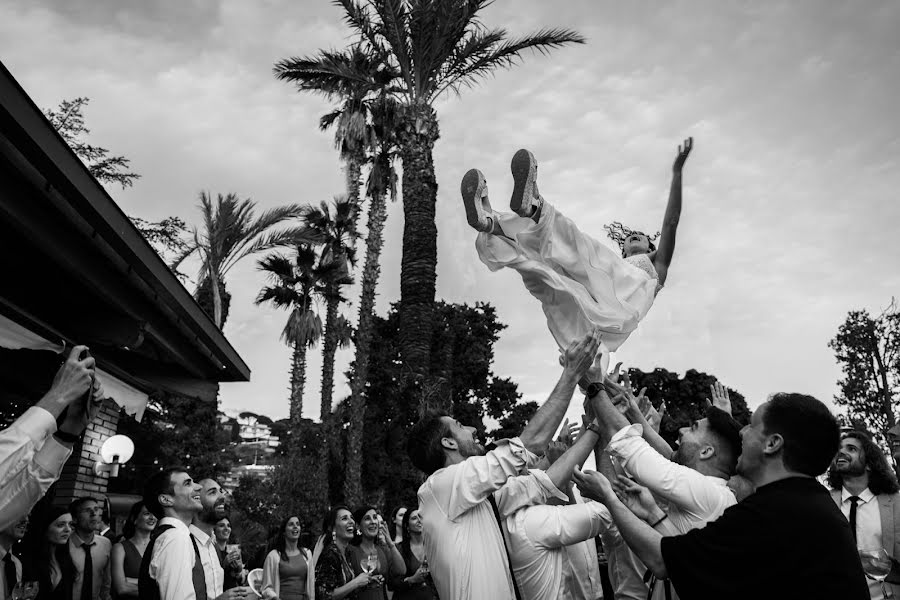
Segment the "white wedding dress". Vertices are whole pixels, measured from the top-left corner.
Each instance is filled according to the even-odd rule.
[[[608,369],[609,353],[618,349],[648,312],[661,288],[656,271],[648,255],[634,255],[626,259],[612,249],[580,231],[574,223],[545,201],[539,222],[513,214],[493,212],[493,218],[498,220],[505,234],[515,241],[496,235],[478,233],[476,247],[480,259],[492,272],[508,266],[518,271],[530,293],[540,301],[551,333],[562,351],[596,327],[602,331],[602,368],[605,373]]]

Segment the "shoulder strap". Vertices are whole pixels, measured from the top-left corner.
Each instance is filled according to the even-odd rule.
[[[139,600],[160,600],[159,587],[149,573],[149,568],[156,540],[160,537],[161,534],[173,527],[172,525],[166,524],[157,527],[151,534],[150,539],[141,560],[138,582]]]

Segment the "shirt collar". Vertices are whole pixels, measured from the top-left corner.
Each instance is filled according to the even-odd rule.
[[[193,524],[191,524],[189,528],[190,533],[193,535],[200,545],[204,546],[208,545],[213,538],[202,530]]]
[[[177,529],[188,530],[187,526],[184,522],[177,518],[173,517],[164,517],[159,520],[159,525],[170,525]]]
[[[70,541],[74,546],[79,547],[86,543],[77,533],[73,532],[70,537]],[[90,543],[96,543],[96,533]]]
[[[870,491],[869,487],[864,490],[858,495],[860,502],[864,504],[871,500],[876,496]],[[849,498],[853,496],[846,488],[842,488],[841,497],[842,502],[848,502]]]

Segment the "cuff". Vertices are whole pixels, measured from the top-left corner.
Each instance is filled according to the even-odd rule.
[[[46,410],[36,406],[32,406],[18,419],[14,422],[13,426],[19,429],[32,440],[35,446],[40,446],[50,436],[57,430],[56,422],[52,415]]]
[[[612,437],[607,447],[607,451],[612,454],[615,453],[617,445],[623,442],[636,437],[641,438],[643,434],[643,429],[641,424],[633,424],[622,428]]]
[[[55,478],[59,477],[63,466],[71,454],[72,450],[59,442],[51,436],[34,456],[34,461],[41,469],[50,474]]]
[[[557,488],[549,477],[544,471],[538,470],[530,470],[529,472],[531,476],[535,478],[545,494],[546,499],[553,497],[563,501],[568,501],[568,496]]]

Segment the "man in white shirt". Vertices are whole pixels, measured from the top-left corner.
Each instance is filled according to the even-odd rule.
[[[99,403],[87,401],[87,393],[94,379],[94,359],[87,354],[87,346],[75,346],[56,374],[48,392],[8,428],[0,432],[0,506],[0,530],[4,530],[28,514],[34,505],[58,478],[75,442],[99,410]],[[57,420],[67,408],[66,417],[57,429]]]
[[[24,537],[28,523],[28,516],[23,516],[18,521],[0,532],[0,600],[10,600],[16,584],[22,581],[22,565],[19,559],[11,553],[13,545]]]
[[[565,413],[577,384],[594,360],[599,346],[599,333],[595,331],[568,347],[562,358],[563,372],[551,395],[530,421],[519,437],[498,442],[496,448],[488,452],[474,440],[474,428],[466,427],[448,415],[427,414],[410,431],[407,450],[412,463],[430,476],[418,490],[419,508],[422,517],[426,555],[431,573],[440,597],[456,600],[509,600],[520,596],[512,577],[500,521],[503,517],[494,494],[504,486],[509,478],[518,474],[537,459],[534,453],[543,451],[551,440]],[[545,500],[551,495],[542,485],[525,485],[520,488],[522,493],[507,493],[503,503],[506,516],[521,507]]]
[[[220,597],[224,598],[224,570],[221,565],[217,552],[214,531],[214,527],[217,522],[227,516],[226,501],[226,493],[223,489],[214,479],[207,478],[200,481],[200,497],[202,508],[193,519],[189,529],[196,542],[205,576],[207,596],[208,600],[214,600]],[[233,592],[232,596],[241,594],[248,595],[250,588],[240,588],[237,592]]]
[[[900,487],[885,456],[866,434],[858,431],[850,431],[843,434],[838,452],[835,456],[827,475],[827,481],[832,490],[832,497],[850,524],[858,550],[884,550],[890,558],[892,568],[884,583],[867,578],[871,600],[881,600],[885,598],[900,598],[900,534]],[[863,565],[865,569],[867,563],[864,556]]]
[[[95,498],[83,497],[74,500],[69,506],[69,512],[73,517],[74,531],[67,543],[74,570],[74,579],[72,587],[72,600],[109,600],[111,587],[111,568],[110,561],[112,545],[109,539],[96,534],[97,527],[101,520],[102,506]]]

